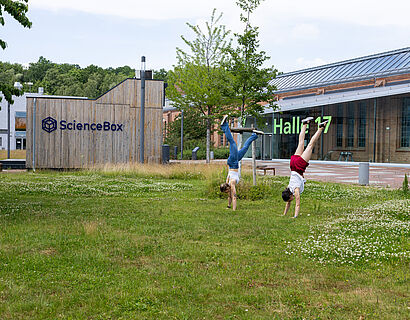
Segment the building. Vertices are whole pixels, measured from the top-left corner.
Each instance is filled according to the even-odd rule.
[[[302,119],[312,115],[318,123],[328,118],[331,122],[315,148],[311,159],[322,160],[410,163],[410,48],[396,50],[316,67],[283,74],[271,81],[277,88],[277,94],[279,110],[274,111],[268,105],[265,111],[263,129],[267,134],[257,141],[257,154],[259,159],[289,159],[296,149]],[[306,144],[314,130],[309,130],[306,138]],[[254,123],[254,119],[247,119],[247,127]]]
[[[10,150],[26,150],[26,98],[29,97],[41,96],[41,94],[33,93],[24,93],[24,95],[17,97],[13,96],[14,103],[10,105]],[[0,150],[8,149],[7,141],[8,125],[8,102],[4,98],[4,96],[0,93],[1,100],[0,103]]]
[[[146,92],[145,97],[145,117],[141,118],[141,80],[133,78],[125,80],[97,99],[86,99],[77,97],[27,96],[27,104],[26,167],[35,169],[42,168],[62,169],[69,168],[88,168],[98,165],[131,163],[140,161],[143,154],[144,162],[161,163],[162,127],[162,114],[164,87],[164,81],[147,79],[145,83]],[[141,122],[144,118],[144,145],[141,145]]]

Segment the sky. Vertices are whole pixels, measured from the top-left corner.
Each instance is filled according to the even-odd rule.
[[[239,19],[240,11],[233,0],[144,0],[118,0],[114,1],[100,0],[29,0],[28,16],[32,23],[32,29],[23,28],[9,16],[5,16],[5,25],[0,27],[0,38],[8,42],[8,47],[0,52],[0,61],[27,65],[31,62],[35,62],[42,56],[56,63],[79,64],[82,68],[92,64],[106,68],[127,65],[136,69],[141,69],[141,55],[146,57],[146,68],[157,70],[161,68],[170,69],[176,64],[176,47],[189,50],[181,39],[181,35],[193,40],[194,35],[186,23],[202,25],[210,18],[213,8],[222,13],[221,23],[234,32],[242,32],[243,26]],[[264,0],[251,16],[251,25],[259,27],[260,49],[271,57],[265,66],[273,66],[283,73],[402,48],[410,47],[410,0],[346,0],[342,1],[316,0]]]

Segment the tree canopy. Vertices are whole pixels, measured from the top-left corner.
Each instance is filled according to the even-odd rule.
[[[0,23],[3,27],[5,24],[4,14],[5,12],[12,16],[16,21],[24,27],[31,28],[32,23],[29,20],[26,15],[28,8],[28,0],[19,0],[15,1],[9,0],[0,0]],[[9,103],[13,103],[12,95],[18,96],[22,94],[20,91],[13,86],[14,82],[10,84],[7,80],[8,78],[4,79],[0,78],[0,90],[3,94],[5,98]],[[3,50],[7,47],[7,43],[4,40],[0,39],[0,46]]]
[[[28,69],[17,63],[0,62],[0,83],[12,88],[15,81],[22,82],[24,91],[29,91],[36,92],[39,87],[43,87],[45,94],[56,95],[81,96],[92,98],[96,98],[104,93],[125,79],[134,77],[136,70],[128,66],[124,66],[115,68],[110,67],[105,69],[95,65],[90,65],[84,68],[76,64],[70,64],[66,63],[60,64],[55,63],[41,56],[37,62],[29,63]],[[163,69],[162,74],[167,72]]]
[[[210,162],[210,135],[215,119],[220,118],[223,113],[224,108],[229,107],[230,103],[226,100],[230,97],[226,93],[226,83],[229,83],[229,75],[224,67],[225,61],[227,56],[226,49],[230,43],[228,36],[230,32],[226,30],[225,26],[220,24],[221,14],[217,16],[214,8],[210,20],[206,22],[204,30],[198,25],[187,24],[195,36],[194,40],[189,40],[183,36],[181,37],[189,49],[187,51],[177,47],[177,64],[168,74],[168,83],[167,94],[174,106],[180,110],[188,111],[204,119],[207,127],[207,147],[206,145],[207,162]]]
[[[229,47],[227,50],[230,56],[226,66],[233,76],[231,91],[233,104],[237,107],[234,115],[245,120],[246,116],[252,116],[258,118],[262,113],[264,108],[262,104],[267,103],[274,106],[274,95],[275,87],[269,84],[272,79],[276,77],[277,71],[273,66],[267,67],[262,66],[271,58],[263,51],[259,51],[259,42],[258,38],[259,34],[258,27],[252,27],[250,23],[250,15],[259,5],[262,0],[238,0],[237,4],[243,11],[240,16],[240,20],[246,25],[242,34],[235,33],[235,37],[237,42],[237,47]]]

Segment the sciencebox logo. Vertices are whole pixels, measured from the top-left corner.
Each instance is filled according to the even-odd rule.
[[[69,131],[110,131],[114,132],[123,131],[123,124],[113,123],[106,121],[99,123],[84,123],[73,120],[71,123],[65,120],[61,120],[58,124],[57,120],[51,117],[48,117],[42,120],[42,129],[47,132],[50,133],[58,129],[62,131],[68,130]]]
[[[42,129],[47,132],[50,133],[56,130],[57,128],[57,122],[54,118],[50,117],[48,117],[42,120]]]

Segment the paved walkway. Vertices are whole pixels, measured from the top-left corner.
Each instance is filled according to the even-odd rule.
[[[358,184],[359,168],[359,163],[345,162],[340,163],[336,162],[329,163],[321,161],[310,161],[309,167],[306,170],[305,177],[312,180],[333,182],[354,184]],[[394,188],[401,188],[403,182],[405,173],[410,179],[410,164],[406,165],[400,164],[375,164],[369,163],[369,181],[370,185],[377,185]],[[282,176],[289,175],[290,171],[289,166],[289,161],[275,160],[270,161],[258,161],[258,164],[270,164],[276,166],[276,174]]]
[[[306,179],[311,180],[332,182],[354,184],[358,184],[359,168],[359,163],[357,162],[320,161],[311,160],[305,174]],[[410,180],[410,160],[408,164],[389,164],[369,163],[369,184],[375,186],[381,186],[391,188],[401,188],[406,173]],[[274,165],[276,169],[276,175],[285,176],[289,176],[290,172],[289,165],[289,160],[268,160],[264,161],[258,160],[256,164],[265,164]],[[243,159],[242,162],[246,167],[251,166],[251,160]],[[214,160],[211,162],[221,162],[226,163],[226,160]],[[258,174],[263,174],[263,170],[257,170]],[[266,174],[272,175],[272,171],[268,170]]]

